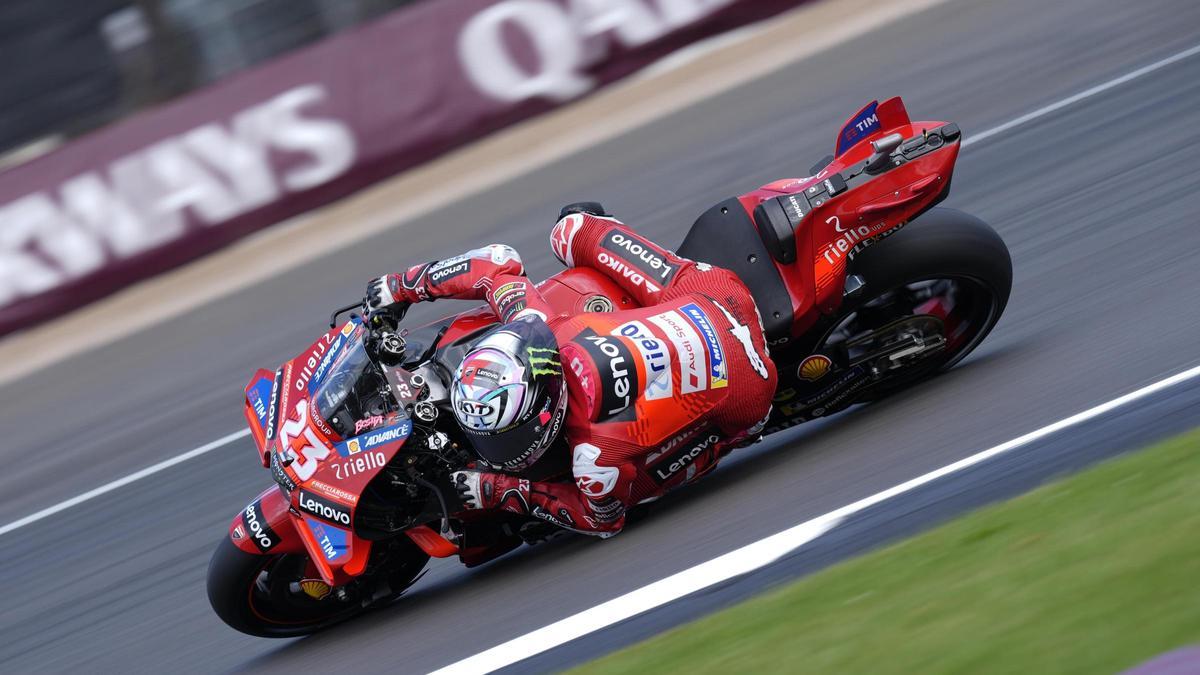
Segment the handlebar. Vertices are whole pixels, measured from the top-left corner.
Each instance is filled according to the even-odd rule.
[[[370,328],[375,328],[385,324],[382,322],[387,322],[393,330],[405,316],[410,306],[408,303],[398,302],[370,313],[364,317],[364,323]],[[364,302],[360,301],[334,310],[330,317],[329,327],[332,329],[337,327],[338,319],[340,315],[363,307]]]

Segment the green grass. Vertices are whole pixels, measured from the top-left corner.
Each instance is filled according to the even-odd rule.
[[[833,567],[580,668],[581,673],[683,672],[690,673],[792,672],[855,673],[1114,673],[1174,648],[1200,641],[1200,432],[1195,432],[1104,464],[1012,500],[977,511],[914,538]]]

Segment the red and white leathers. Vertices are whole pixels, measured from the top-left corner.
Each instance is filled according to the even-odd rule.
[[[470,490],[479,508],[499,508],[528,514],[576,531],[607,536],[623,528],[626,508],[708,473],[729,449],[756,439],[769,413],[777,381],[757,311],[748,289],[732,272],[682,258],[641,237],[614,218],[573,213],[556,223],[551,238],[552,252],[569,267],[591,267],[611,277],[641,308],[607,313],[556,315],[525,275],[519,256],[508,246],[492,245],[451,259],[414,266],[402,275],[384,277],[385,301],[417,301],[444,297],[487,300],[503,323],[532,313],[545,319],[557,338],[569,397],[564,435],[572,452],[574,482],[534,482],[499,473],[472,474]]]

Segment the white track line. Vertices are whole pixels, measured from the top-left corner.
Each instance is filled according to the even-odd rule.
[[[143,469],[127,476],[0,527],[0,536],[35,522],[187,460],[217,449],[249,434],[247,429],[223,437],[186,453]],[[965,147],[1021,125],[1112,88],[1130,81],[1200,52],[1200,44],[1174,55],[1044,107],[968,138],[961,145]]]
[[[1138,69],[1021,116],[1008,122],[969,137],[961,144],[964,148],[1002,133],[1101,93],[1153,72],[1184,59],[1200,53],[1200,44]]]
[[[877,504],[1068,428],[1096,418],[1123,406],[1188,380],[1200,376],[1200,365],[1007,442],[980,452],[731,552],[566,618],[435,671],[433,675],[455,675],[485,673],[509,666],[565,643],[736,576],[764,567],[829,530],[848,517]]]
[[[121,478],[24,517],[0,527],[0,536],[75,506],[176,465],[194,458],[250,435],[249,428],[227,435],[194,449],[145,468]]]

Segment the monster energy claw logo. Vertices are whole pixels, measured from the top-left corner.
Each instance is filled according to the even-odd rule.
[[[557,350],[546,348],[539,348],[529,347],[527,350],[527,356],[534,376],[554,376],[562,374],[561,364],[558,358],[558,354]]]

